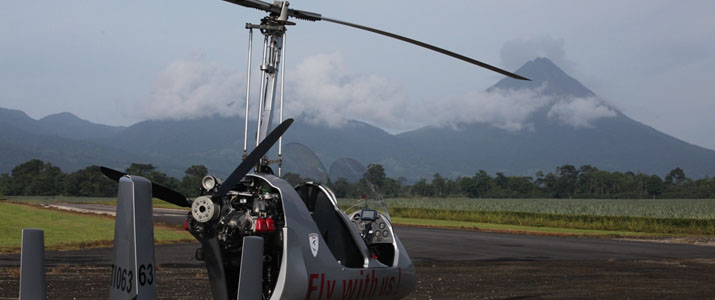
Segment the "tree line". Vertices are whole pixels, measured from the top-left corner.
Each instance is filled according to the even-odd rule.
[[[11,196],[56,196],[109,197],[116,196],[117,190],[117,183],[104,176],[101,172],[99,166],[94,165],[67,174],[61,171],[59,167],[53,165],[49,162],[34,159],[19,165],[12,169],[10,173],[4,173],[0,175],[0,195]],[[159,171],[151,164],[133,163],[123,172],[144,177],[152,181],[181,192],[186,195],[192,197],[198,196],[201,180],[208,172],[207,167],[200,165],[193,165],[186,169],[184,177],[180,180],[169,176]]]
[[[687,177],[682,169],[676,167],[662,178],[656,175],[628,172],[613,172],[602,170],[590,165],[585,165],[578,168],[568,164],[557,167],[554,172],[544,174],[541,170],[533,176],[508,176],[498,171],[493,177],[483,170],[479,170],[472,176],[463,176],[452,179],[443,177],[437,172],[428,180],[424,178],[413,184],[407,184],[404,178],[395,179],[387,176],[384,168],[378,164],[370,164],[361,180],[354,182],[341,178],[328,183],[338,198],[359,197],[368,193],[379,193],[385,197],[431,197],[508,198],[715,198],[715,178],[707,177],[695,180]],[[98,166],[91,166],[67,174],[49,162],[33,159],[17,166],[9,173],[0,174],[0,195],[13,196],[88,196],[111,197],[116,195],[117,184],[103,175]],[[142,176],[150,180],[181,192],[190,197],[198,196],[201,179],[209,173],[204,165],[193,165],[187,168],[184,175],[180,180],[160,172],[152,164],[132,163],[124,173]],[[288,172],[283,177],[293,185],[312,179]]]
[[[436,172],[429,181],[424,178],[413,184],[405,184],[404,178],[396,179],[386,177],[384,168],[378,164],[371,164],[361,181],[353,183],[344,178],[333,181],[330,185],[338,198],[351,197],[359,197],[363,192],[371,190],[367,182],[378,187],[384,197],[431,197],[436,198],[453,197],[486,198],[616,198],[632,199],[653,198],[671,199],[676,198],[715,198],[715,178],[707,177],[695,180],[687,178],[682,168],[675,168],[663,177],[641,173],[627,172],[609,172],[590,165],[585,165],[578,168],[568,164],[557,167],[554,172],[544,174],[541,170],[533,176],[507,176],[499,171],[493,177],[481,169],[471,177],[463,176],[452,179],[443,177]],[[285,178],[292,183],[306,180],[295,174],[286,174]]]

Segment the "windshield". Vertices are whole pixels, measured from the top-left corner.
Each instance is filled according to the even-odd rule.
[[[283,165],[281,177],[293,185],[306,181],[313,181],[329,188],[335,193],[339,206],[348,215],[365,208],[376,210],[389,219],[390,215],[380,187],[384,184],[386,178],[384,168],[376,164],[372,164],[366,167],[356,160],[351,158],[340,158],[330,162],[330,173],[327,172],[320,158],[307,146],[297,143],[291,143],[284,146]]]
[[[363,179],[356,183],[357,187],[357,194],[350,197],[340,198],[338,200],[340,206],[348,216],[357,211],[364,209],[369,209],[376,210],[389,220],[390,220],[389,210],[377,184],[374,183],[367,179],[366,175]]]
[[[281,176],[293,185],[305,181],[314,181],[326,185],[330,185],[330,179],[326,170],[320,159],[318,157],[311,149],[304,145],[299,143],[289,143],[284,146],[283,161],[282,165]]]

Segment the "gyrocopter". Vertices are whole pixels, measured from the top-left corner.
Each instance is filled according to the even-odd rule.
[[[283,120],[283,77],[280,81],[279,125],[272,129],[275,100],[279,73],[283,76],[284,65],[279,64],[284,55],[286,26],[295,25],[290,19],[331,22],[377,33],[438,52],[520,80],[528,79],[456,53],[409,38],[372,28],[325,17],[313,12],[290,9],[288,2],[278,1],[271,3],[253,0],[225,0],[231,3],[268,12],[259,24],[245,24],[249,31],[248,52],[248,79],[246,95],[243,160],[224,181],[209,175],[202,180],[201,196],[191,200],[180,193],[138,177],[104,167],[101,172],[120,183],[118,201],[111,297],[115,299],[152,298],[156,291],[142,293],[142,289],[153,283],[153,233],[149,239],[140,231],[152,217],[139,212],[141,198],[155,197],[182,207],[190,207],[185,227],[201,244],[195,256],[206,263],[213,299],[399,299],[411,293],[416,286],[415,269],[405,249],[394,231],[388,211],[377,191],[368,183],[373,192],[359,200],[350,210],[343,211],[331,189],[323,184],[311,181],[292,186],[281,178],[282,158],[281,135],[292,125],[293,119]],[[260,65],[261,81],[257,121],[256,146],[249,154],[247,150],[252,38],[254,28],[264,36],[262,61]],[[278,142],[277,159],[269,160],[265,154]],[[277,164],[277,173],[272,172],[271,164]],[[121,245],[128,245],[129,250],[120,250]]]

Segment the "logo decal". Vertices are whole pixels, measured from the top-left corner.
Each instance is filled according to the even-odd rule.
[[[309,236],[309,242],[311,251],[314,257],[316,257],[318,252],[319,246],[319,235],[316,233],[310,233]]]

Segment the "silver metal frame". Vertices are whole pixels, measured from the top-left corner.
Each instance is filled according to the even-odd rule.
[[[260,24],[253,24],[247,23],[245,27],[249,30],[248,70],[246,94],[246,120],[244,124],[244,159],[247,152],[248,128],[248,109],[250,100],[251,70],[253,29],[258,29],[264,37],[262,57],[260,66],[261,74],[261,80],[258,105],[256,145],[260,144],[271,130],[273,125],[273,117],[278,79],[280,74],[279,122],[283,121],[284,88],[285,84],[285,64],[281,64],[281,59],[285,56],[286,34],[286,25],[292,25],[292,23],[280,19],[264,18]],[[282,171],[282,137],[278,143],[278,156],[277,160],[262,159],[259,167],[264,167],[272,163],[278,163],[278,177]],[[283,9],[288,9],[286,1]]]

